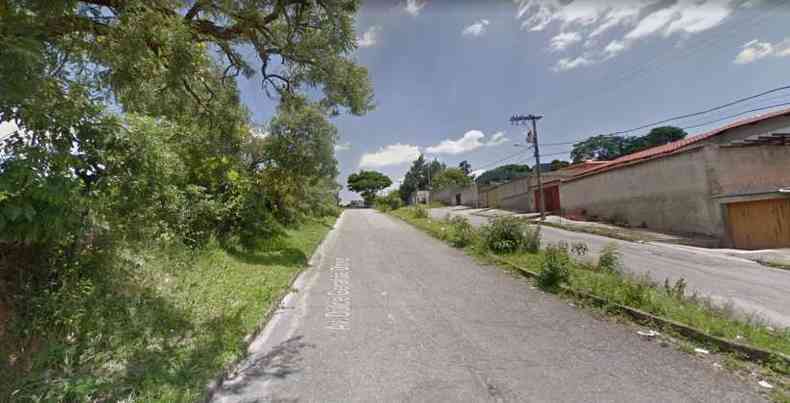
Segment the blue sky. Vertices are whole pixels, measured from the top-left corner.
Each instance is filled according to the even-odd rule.
[[[524,150],[512,145],[523,140],[523,130],[510,126],[507,118],[516,113],[532,113],[546,115],[539,123],[541,144],[569,142],[713,106],[768,89],[790,84],[790,7],[771,1],[682,0],[674,1],[561,1],[555,0],[497,1],[368,1],[357,18],[359,48],[354,55],[368,69],[374,85],[376,109],[363,117],[344,116],[334,119],[341,136],[336,154],[342,172],[338,181],[345,186],[346,176],[362,168],[379,170],[395,180],[401,179],[415,155],[421,151],[450,165],[469,159],[474,169],[496,166],[489,163],[523,152],[501,163],[534,163]],[[691,125],[761,106],[790,101],[790,90],[704,116],[677,122],[680,126]],[[273,103],[262,94],[258,81],[242,83],[243,98],[259,122],[270,119]],[[541,150],[547,159],[567,159],[571,145],[544,145]],[[720,123],[688,131],[692,134],[727,123]],[[346,200],[358,198],[356,194],[344,190],[342,197]]]

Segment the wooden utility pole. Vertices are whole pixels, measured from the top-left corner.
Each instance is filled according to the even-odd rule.
[[[541,120],[542,116],[529,114],[530,115],[515,115],[510,118],[511,125],[526,125],[526,121],[531,121],[532,128],[526,140],[528,147],[531,143],[534,147],[534,154],[536,162],[536,166],[535,171],[538,184],[539,198],[539,205],[541,221],[545,220],[545,195],[543,191],[543,185],[541,177],[541,168],[539,148],[538,135],[536,124],[536,120]]]

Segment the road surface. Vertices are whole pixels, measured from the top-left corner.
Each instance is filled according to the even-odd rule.
[[[267,402],[271,401],[330,402],[526,402],[645,402],[730,402],[763,401],[755,385],[738,380],[733,375],[712,365],[710,357],[696,357],[639,337],[632,326],[597,319],[553,295],[533,289],[525,280],[498,268],[480,266],[461,251],[453,249],[398,220],[372,210],[347,210],[322,246],[319,260],[296,281],[296,292],[285,299],[278,313],[252,345],[249,357],[212,397],[215,402]]]
[[[744,258],[739,258],[709,249],[654,242],[640,243],[623,241],[601,236],[544,226],[541,233],[544,244],[562,241],[586,243],[592,252],[598,252],[609,243],[615,242],[623,257],[623,262],[627,270],[638,275],[647,274],[655,281],[662,283],[668,277],[672,282],[682,277],[688,284],[687,292],[695,291],[710,298],[721,306],[730,306],[740,315],[766,321],[777,327],[790,327],[790,271],[767,267]],[[489,218],[470,214],[470,209],[447,208],[430,209],[433,218],[444,218],[448,213],[467,217],[473,225],[479,226],[488,222]]]

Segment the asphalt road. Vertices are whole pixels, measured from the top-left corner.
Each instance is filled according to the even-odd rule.
[[[712,357],[698,358],[636,335],[634,327],[595,318],[556,297],[532,288],[526,280],[497,268],[480,266],[467,256],[393,218],[371,210],[347,210],[323,245],[319,260],[296,281],[296,292],[287,297],[272,321],[251,346],[249,357],[214,395],[214,402],[325,401],[380,402],[508,401],[531,402],[725,402],[762,401],[754,383],[745,383],[711,364]]]
[[[654,242],[640,243],[618,240],[606,237],[543,226],[541,231],[544,244],[562,241],[587,243],[593,259],[606,244],[614,242],[622,254],[625,270],[638,275],[645,275],[662,284],[666,278],[673,282],[682,278],[688,283],[687,292],[695,292],[708,297],[721,306],[728,306],[741,316],[765,322],[776,327],[790,327],[790,271],[768,267],[744,258],[735,257],[716,250]],[[467,217],[473,225],[479,226],[488,222],[489,218],[469,214],[468,210],[453,208],[439,208],[430,210],[433,218],[444,218],[448,213]]]

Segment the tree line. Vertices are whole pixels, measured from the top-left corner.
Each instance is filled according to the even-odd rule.
[[[13,122],[19,129],[0,141],[0,264],[6,282],[31,295],[54,292],[64,284],[63,273],[90,273],[127,252],[161,243],[180,243],[196,249],[213,239],[253,249],[258,241],[276,237],[286,228],[314,216],[335,213],[339,185],[334,181],[338,171],[333,149],[339,134],[329,119],[339,113],[363,114],[372,109],[372,89],[366,69],[354,62],[356,0],[297,2],[278,0],[235,2],[216,0],[182,1],[97,0],[54,2],[4,2],[0,11],[0,122]],[[238,79],[258,80],[262,89],[277,106],[274,117],[260,125],[241,101]],[[3,292],[0,304],[15,304],[12,294]]]

